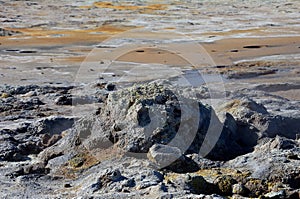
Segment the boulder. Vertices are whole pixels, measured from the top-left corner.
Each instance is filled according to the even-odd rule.
[[[172,147],[167,145],[155,144],[149,149],[149,151],[147,155],[148,159],[153,162],[158,169],[164,169],[171,170],[171,171],[179,173],[194,172],[199,170],[199,165],[191,159],[183,155],[181,151],[176,147]]]
[[[179,148],[168,146],[169,145],[154,144],[149,150],[149,151],[147,155],[149,159],[161,168],[168,166],[174,162],[182,156],[182,153]]]
[[[126,152],[133,154],[142,154],[146,155],[151,147],[155,144],[169,145],[171,147],[176,147],[180,150],[182,154],[189,154],[198,153],[209,158],[216,160],[224,160],[231,159],[238,155],[245,153],[241,146],[236,142],[237,135],[236,134],[237,127],[234,118],[228,114],[226,115],[225,124],[223,124],[210,106],[206,105],[195,99],[184,98],[185,94],[177,94],[173,92],[176,88],[169,87],[159,82],[150,82],[152,83],[138,85],[109,93],[106,103],[102,107],[98,115],[92,115],[82,120],[82,124],[78,123],[78,133],[82,143],[85,143],[85,147],[89,149],[104,148],[114,146]]]

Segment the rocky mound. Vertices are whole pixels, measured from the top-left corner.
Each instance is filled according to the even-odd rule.
[[[83,123],[90,123],[90,129],[78,129],[80,137],[84,143],[85,147],[90,151],[94,149],[105,148],[109,146],[115,146],[123,151],[133,154],[138,154],[147,153],[153,144],[160,144],[178,148],[182,154],[202,153],[200,146],[214,144],[206,154],[210,158],[216,160],[227,160],[244,153],[244,147],[239,145],[236,141],[237,127],[236,122],[230,114],[226,115],[225,126],[220,121],[211,107],[203,104],[198,100],[186,98],[184,93],[179,95],[172,92],[172,88],[168,88],[162,84],[154,82],[149,84],[143,84],[119,91],[111,93],[108,97],[106,102],[99,113],[82,120]],[[216,140],[213,136],[218,136]]]
[[[299,153],[300,149],[297,131],[299,118],[292,114],[288,116],[275,115],[262,104],[258,103],[248,93],[250,97],[231,95],[232,100],[221,103],[216,111],[210,106],[201,102],[201,96],[209,94],[205,88],[187,89],[169,84],[165,81],[157,81],[117,90],[96,86],[87,86],[95,90],[89,98],[101,103],[90,104],[93,111],[81,117],[46,117],[32,122],[22,123],[13,128],[1,129],[0,150],[2,181],[8,182],[2,185],[1,195],[11,197],[39,196],[43,198],[62,197],[131,198],[202,198],[206,197],[221,198],[227,196],[241,197],[292,198],[299,198]],[[89,100],[79,103],[76,99],[86,99],[68,92],[68,97],[76,103],[56,103],[65,101],[56,95],[51,103],[62,108],[72,106],[75,110],[88,106]],[[19,191],[12,189],[21,185],[28,191],[21,196]],[[17,101],[21,94],[9,92]],[[51,102],[44,101],[44,106]],[[66,96],[64,92],[61,96]]]

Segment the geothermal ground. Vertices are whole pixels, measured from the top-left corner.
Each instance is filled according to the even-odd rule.
[[[7,198],[292,198],[300,198],[300,46],[299,1],[286,1],[274,0],[260,1],[252,0],[184,1],[149,0],[139,1],[98,1],[64,0],[60,1],[0,0],[0,198]]]

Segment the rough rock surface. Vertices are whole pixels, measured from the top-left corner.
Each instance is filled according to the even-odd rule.
[[[172,198],[203,198],[207,197],[220,198],[227,196],[240,197],[292,198],[297,196],[300,189],[300,174],[298,170],[300,166],[300,149],[297,123],[289,121],[298,121],[298,116],[295,112],[288,115],[277,115],[264,101],[258,102],[263,93],[250,93],[247,97],[233,93],[229,95],[230,99],[219,104],[215,111],[211,106],[203,104],[199,96],[206,96],[202,88],[187,89],[183,87],[172,86],[166,81],[155,81],[144,84],[135,85],[127,88],[108,91],[104,88],[90,85],[85,87],[95,100],[85,100],[84,103],[57,104],[56,100],[61,88],[43,88],[32,86],[21,88],[4,87],[1,92],[9,94],[3,96],[2,101],[8,100],[7,96],[13,96],[16,100],[9,103],[14,107],[25,93],[29,101],[38,96],[45,102],[39,106],[63,107],[65,110],[78,109],[92,102],[98,102],[80,116],[50,116],[24,122],[19,119],[15,125],[1,128],[0,147],[0,167],[2,186],[0,196],[15,197],[37,196],[42,198],[63,197],[130,198]],[[209,130],[210,121],[218,127],[221,123],[220,133],[214,147],[203,157],[200,149]],[[75,94],[78,88],[69,87],[61,94]],[[55,95],[46,101],[43,94],[54,89]],[[3,121],[11,121],[10,116],[3,111]],[[18,186],[24,187],[24,193],[20,195],[19,189],[11,190]],[[203,93],[196,98],[191,98],[191,93]],[[181,142],[172,142],[177,135]],[[179,132],[181,124],[186,131]],[[180,94],[173,92],[182,89]],[[34,108],[27,111],[38,111]],[[287,125],[296,125],[291,128]],[[9,111],[20,110],[16,108]],[[79,99],[72,96],[73,100]]]
[[[192,198],[300,198],[299,176],[300,148],[300,71],[299,0],[270,0],[160,1],[146,0],[140,1],[58,0],[0,0],[0,198]]]

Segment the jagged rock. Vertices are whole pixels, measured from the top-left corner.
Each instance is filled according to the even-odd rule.
[[[226,114],[224,124],[222,124],[219,120],[219,122],[215,121],[213,125],[216,125],[223,126],[223,128],[215,145],[211,151],[207,156],[208,159],[215,160],[228,160],[233,158],[239,155],[244,154],[250,152],[251,148],[247,147],[246,148],[242,142],[240,142],[240,136],[237,125],[235,120],[230,114]],[[212,139],[214,138],[209,138]]]
[[[21,101],[18,102],[20,103],[17,103],[15,108],[18,109],[27,110],[31,110],[36,108],[40,106],[40,105],[44,105],[44,103],[37,97],[32,97],[34,98],[25,99]]]
[[[282,198],[281,189],[285,192],[284,198],[299,198],[300,138],[300,125],[299,77],[300,71],[298,25],[300,1],[161,1],[108,1],[61,1],[1,0],[0,56],[0,198],[183,198],[226,198],[259,197]],[[156,144],[180,149],[180,157],[164,168],[157,167],[145,156]],[[66,120],[67,126],[60,122],[74,117],[80,119],[74,127]],[[229,101],[227,108],[219,113],[215,108]],[[55,116],[66,118],[52,123],[48,117]],[[206,49],[200,50],[199,37],[210,41],[202,43]],[[158,78],[172,78],[167,81],[146,82]],[[279,37],[258,39],[245,37],[260,37],[264,35]],[[179,36],[176,32],[187,33],[191,38]],[[232,78],[254,77],[238,80],[225,78]],[[190,174],[192,183],[186,178]],[[84,82],[97,80],[90,84]]]
[[[178,173],[196,172],[197,171],[200,169],[199,165],[191,159],[185,156],[182,156],[174,162],[168,166],[164,168],[164,169],[172,171]]]
[[[299,174],[296,170],[299,163],[299,142],[291,136],[284,137],[277,135],[273,138],[263,130],[272,128],[261,128],[271,117],[269,112],[261,105],[246,98],[244,103],[230,105],[236,111],[230,111],[222,117],[209,106],[203,104],[196,98],[188,97],[188,89],[179,95],[158,82],[152,82],[110,92],[106,100],[90,114],[76,121],[70,117],[46,117],[12,128],[1,130],[0,145],[0,154],[1,160],[16,161],[28,161],[19,170],[15,168],[8,170],[7,174],[13,178],[20,176],[28,176],[29,182],[33,182],[33,176],[40,176],[51,178],[70,189],[69,185],[73,187],[80,187],[78,193],[84,197],[114,198],[116,194],[121,197],[150,196],[181,197],[202,198],[209,197],[222,198],[217,194],[229,196],[233,194],[250,197],[265,195],[271,190],[277,192],[286,187],[292,190],[299,189]],[[38,98],[46,89],[31,87],[25,87],[1,101],[12,104],[35,98],[21,96],[23,92],[36,92]],[[201,169],[223,168],[242,170],[242,174],[225,174],[217,172],[211,176],[202,176]],[[51,104],[57,96],[68,95],[67,89],[59,93],[54,89]],[[75,180],[71,182],[61,181],[57,176],[70,177]],[[28,163],[33,162],[30,154],[37,154],[38,164]],[[220,134],[211,134],[208,140],[204,140],[209,132],[214,132],[221,129]],[[208,152],[204,158],[201,154],[202,147],[207,147]],[[179,174],[179,179],[175,180],[167,176]],[[295,194],[294,192],[287,192],[286,197]],[[85,99],[94,99],[94,95]],[[209,127],[213,120],[213,129]],[[189,92],[197,92],[190,88]],[[187,131],[181,133],[180,128]],[[215,147],[209,148],[210,143]],[[150,161],[146,160],[146,153]],[[226,162],[220,161],[232,159]]]
[[[22,176],[27,175],[37,174],[38,175],[44,175],[48,173],[49,173],[49,168],[46,168],[44,163],[42,162],[39,162],[35,163],[23,166],[21,164],[20,168],[19,168],[11,174],[10,175],[14,177]]]
[[[154,191],[154,187],[158,188],[162,186],[162,182],[164,178],[163,174],[146,166],[145,161],[137,160],[132,159],[134,158],[127,158],[123,159],[114,161],[122,164],[116,164],[112,167],[112,162],[108,161],[94,166],[91,170],[98,173],[95,176],[95,173],[91,173],[83,179],[79,179],[80,184],[82,185],[81,192],[84,197],[88,192],[88,196],[103,197],[105,196],[110,198],[112,197],[107,194],[111,192],[119,193],[123,192],[124,194],[133,192],[146,193],[150,194],[150,192]],[[109,166],[109,168],[106,167]]]
[[[121,174],[121,172],[117,169],[115,170],[110,171],[106,173],[104,174],[106,175],[101,176],[100,179],[102,185],[105,186],[107,183],[112,182],[116,182],[124,179],[124,178]]]
[[[74,157],[74,156],[79,153],[74,149],[80,144],[80,142],[76,132],[73,132],[75,131],[71,129],[66,131],[68,131],[64,137],[51,146],[45,149],[40,153],[38,154],[38,158],[42,161],[47,163],[52,159],[60,156],[69,154],[69,156],[67,156],[71,158],[70,156]],[[68,157],[65,161],[65,164],[69,158]]]
[[[247,130],[245,135],[244,133],[243,136],[255,138],[255,133],[257,136],[256,140],[262,137],[274,137],[277,135],[283,136],[288,138],[295,139],[298,131],[296,130],[300,128],[300,117],[290,117],[275,115],[269,113],[264,105],[260,104],[249,98],[241,97],[243,98],[235,99],[226,103],[218,109],[225,111],[233,115],[236,120],[240,123],[240,132]],[[247,143],[247,139],[243,139],[244,142]],[[254,140],[256,139],[249,139],[250,142]]]
[[[275,149],[291,149],[297,146],[296,142],[290,139],[284,138],[285,137],[276,136],[274,140],[270,143],[270,148]]]
[[[101,112],[101,116],[107,120],[103,127],[104,130],[108,130],[111,135],[113,143],[115,142],[119,147],[124,149],[125,151],[139,153],[147,153],[150,147],[155,143],[167,144],[169,142],[174,138],[177,129],[180,122],[180,110],[177,109],[179,105],[175,95],[170,91],[163,88],[163,86],[155,84],[148,85],[143,85],[118,92],[112,93],[108,96],[107,102],[105,107]],[[157,96],[162,96],[166,99],[162,100]],[[112,125],[115,129],[109,129]],[[133,131],[129,129],[135,129]]]
[[[295,184],[299,183],[299,176],[299,172],[294,169],[300,167],[300,162],[297,160],[290,159],[287,157],[294,154],[298,154],[300,151],[299,145],[292,140],[286,138],[282,138],[278,136],[279,137],[273,138],[268,138],[262,139],[253,152],[236,158],[225,163],[225,166],[228,166],[232,168],[239,168],[243,170],[251,171],[251,177],[257,180],[251,180],[245,185],[248,189],[252,190],[252,194],[254,189],[259,189],[257,195],[263,193],[267,193],[263,184],[265,184],[260,181],[270,182],[274,186],[277,184],[282,182],[288,186],[296,188],[299,187]],[[281,146],[288,146],[286,147],[279,147]]]
[[[212,159],[216,160],[230,159],[240,154],[247,152],[235,141],[237,128],[234,119],[227,113],[224,126],[210,107],[202,104],[198,101],[186,98],[175,94],[163,84],[152,82],[148,84],[143,84],[110,93],[105,104],[101,109],[99,116],[91,116],[90,121],[87,119],[81,121],[83,124],[78,123],[79,136],[84,144],[89,150],[97,148],[106,148],[113,145],[127,152],[134,153],[147,153],[153,144],[161,144],[179,148],[182,153],[202,153]]]
[[[36,154],[40,152],[43,148],[39,143],[40,143],[40,139],[39,137],[32,134],[31,133],[28,129],[29,129],[30,124],[26,123],[22,123],[24,124],[16,125],[17,126],[10,128],[12,129],[6,129],[0,130],[1,135],[0,138],[0,158],[1,160],[12,161],[17,161],[26,160],[27,158],[26,156],[30,154]]]

